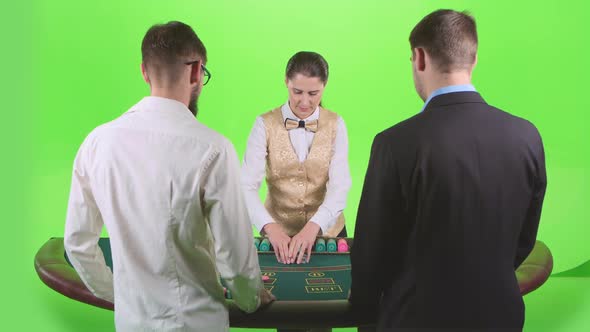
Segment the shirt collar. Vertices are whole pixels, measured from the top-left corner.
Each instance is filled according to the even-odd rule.
[[[286,120],[288,118],[299,120],[302,120],[295,115],[291,109],[289,105],[289,104],[288,100],[281,108],[282,116],[283,116],[283,120]],[[319,105],[310,116],[303,121],[306,121],[315,120],[319,118]]]
[[[176,100],[162,97],[150,96],[146,96],[134,107],[128,111],[128,113],[138,111],[144,110],[153,111],[162,111],[183,113],[192,116],[191,111],[182,103]]]
[[[459,92],[476,92],[476,91],[475,87],[471,84],[464,84],[462,85],[452,85],[440,88],[432,92],[431,94],[425,102],[420,112],[424,111],[424,110],[430,101],[435,97],[444,94]]]

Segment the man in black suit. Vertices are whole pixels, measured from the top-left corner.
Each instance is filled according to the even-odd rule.
[[[369,319],[376,314],[378,330],[427,331],[521,331],[524,323],[524,305],[514,271],[529,254],[535,242],[546,185],[546,176],[542,140],[534,125],[487,104],[471,84],[471,75],[477,59],[477,37],[475,20],[467,14],[450,10],[438,10],[425,17],[411,32],[412,66],[416,90],[426,104],[420,113],[378,134],[374,140],[359,207],[352,251],[352,283],[351,302],[356,311]]]

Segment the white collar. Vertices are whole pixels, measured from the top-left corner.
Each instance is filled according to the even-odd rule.
[[[284,121],[288,118],[299,120],[302,120],[296,116],[291,109],[289,105],[289,104],[288,100],[286,103],[282,105],[281,110],[283,118]],[[303,121],[307,121],[319,119],[319,105],[310,116]]]
[[[138,103],[132,108],[127,113],[144,110],[153,111],[162,111],[178,113],[185,114],[193,118],[191,111],[184,104],[179,101],[172,99],[162,97],[150,96],[146,96]]]

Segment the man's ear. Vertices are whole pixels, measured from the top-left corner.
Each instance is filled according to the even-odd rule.
[[[289,81],[288,77],[285,77],[285,85],[288,89],[288,81]]]
[[[193,64],[191,67],[190,80],[190,84],[199,84],[202,79],[202,62],[200,59],[198,62]]]
[[[414,62],[414,64],[416,68],[416,71],[424,71],[426,67],[426,53],[423,47],[418,47],[413,50]]]
[[[141,66],[141,70],[143,78],[146,83],[150,84],[150,81],[147,73],[147,69],[144,63],[142,61]]]

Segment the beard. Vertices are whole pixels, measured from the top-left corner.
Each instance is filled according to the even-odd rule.
[[[191,95],[190,102],[189,100],[188,108],[195,117],[197,117],[198,111],[198,102],[199,94],[198,87],[195,87],[192,92]]]

